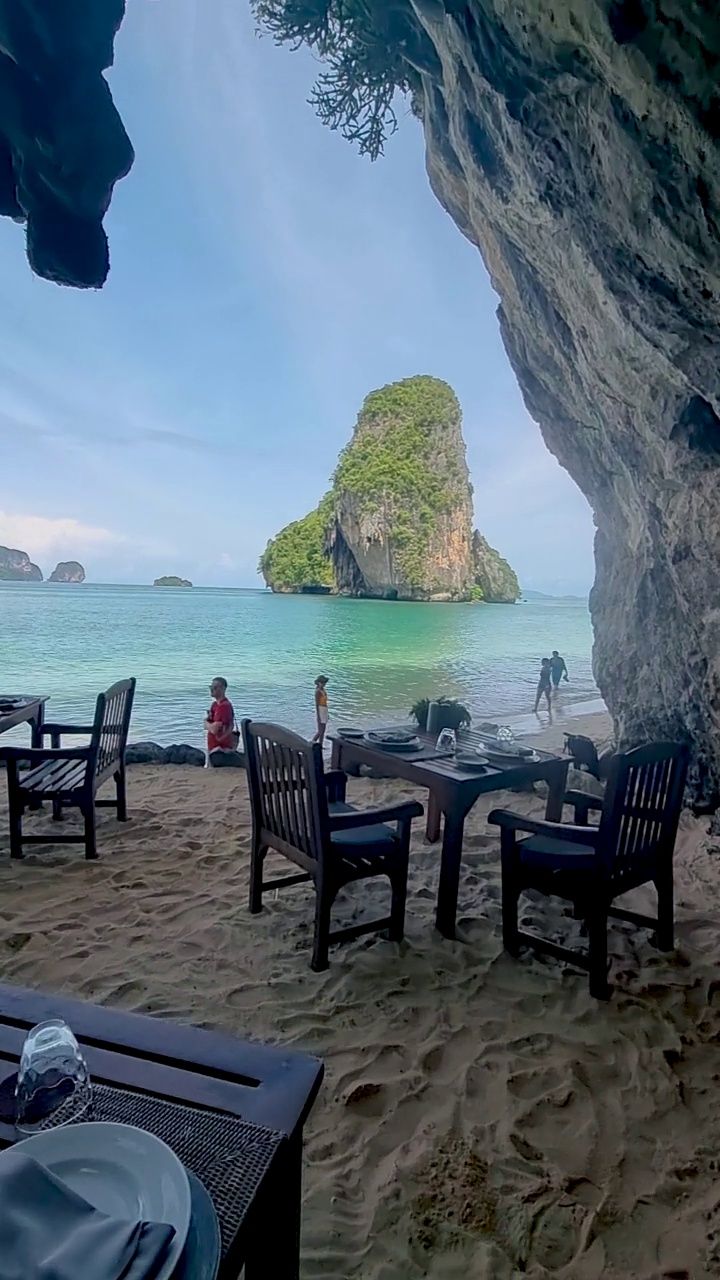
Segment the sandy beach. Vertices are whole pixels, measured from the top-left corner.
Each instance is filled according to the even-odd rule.
[[[718,845],[708,835],[708,820],[683,815],[676,853],[677,952],[666,956],[653,950],[647,933],[616,922],[610,934],[615,999],[602,1005],[589,998],[586,977],[550,958],[504,956],[500,940],[499,838],[485,817],[497,805],[541,813],[541,796],[501,793],[480,800],[467,821],[457,942],[446,942],[433,929],[439,850],[423,842],[423,824],[415,823],[405,943],[396,946],[372,935],[332,950],[330,970],[317,976],[308,967],[314,901],[306,886],[285,892],[254,919],[247,912],[249,809],[243,772],[140,766],[129,769],[130,822],[123,827],[106,811],[99,811],[99,862],[85,863],[81,847],[56,847],[9,862],[4,778],[0,780],[0,978],[311,1051],[326,1061],[326,1082],[306,1131],[303,1276],[400,1280],[561,1276],[572,1280],[720,1276],[720,1117],[718,1113]],[[525,900],[523,919],[555,936],[577,937],[580,927],[560,901]],[[400,781],[349,780],[349,799],[361,806],[413,793]],[[335,917],[349,922],[357,905],[386,893],[377,881],[342,896]],[[573,721],[573,729],[604,741],[609,723],[603,716]],[[556,725],[537,740],[559,748],[566,725]]]

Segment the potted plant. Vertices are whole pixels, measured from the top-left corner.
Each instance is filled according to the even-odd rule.
[[[456,699],[442,696],[432,700],[438,704],[438,732],[445,727],[457,731],[471,724],[471,716],[467,708]],[[431,699],[425,697],[418,700],[411,709],[410,713],[422,731],[426,730]]]

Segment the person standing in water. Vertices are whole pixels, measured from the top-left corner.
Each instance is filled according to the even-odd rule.
[[[559,688],[561,680],[569,681],[569,676],[565,660],[559,655],[558,651],[554,650],[550,659],[550,666],[552,683],[555,690]]]
[[[543,694],[546,698],[549,713],[552,714],[551,694],[552,690],[551,677],[551,660],[546,657],[541,660],[541,667],[534,709],[536,714]]]
[[[321,675],[316,678],[315,685],[315,704],[317,731],[313,739],[313,743],[323,744],[329,718],[328,699],[326,689],[328,682],[328,676]]]

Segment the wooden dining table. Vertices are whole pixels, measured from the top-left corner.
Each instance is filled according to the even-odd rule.
[[[0,983],[0,1115],[0,1148],[24,1136],[8,1120],[8,1106],[14,1114],[13,1088],[22,1046],[30,1027],[49,1018],[61,1018],[72,1028],[86,1060],[93,1085],[92,1111],[85,1118],[132,1124],[161,1136],[205,1186],[216,1207],[221,1233],[223,1253],[217,1280],[236,1280],[244,1264],[246,1280],[298,1280],[301,1203],[302,1132],[323,1078],[323,1063],[310,1055],[289,1048],[263,1045],[155,1017],[144,1016]]]
[[[436,927],[447,939],[455,937],[465,818],[479,797],[490,792],[507,789],[524,789],[539,781],[547,783],[549,789],[545,815],[548,821],[561,821],[570,759],[539,750],[530,759],[499,765],[488,765],[482,771],[468,772],[456,765],[452,756],[438,757],[434,737],[419,732],[420,750],[409,752],[390,751],[369,742],[366,737],[349,738],[337,733],[332,735],[331,767],[352,772],[365,765],[385,776],[398,777],[428,791],[430,796],[426,834],[431,843],[438,842],[442,833],[442,846],[436,917]],[[489,744],[478,733],[466,732],[458,736],[458,749],[472,747],[481,750]]]
[[[0,707],[3,702],[16,701],[20,704],[15,709],[5,712],[0,711],[0,734],[24,723],[28,723],[31,731],[31,745],[34,749],[43,746],[42,728],[44,721],[44,713],[45,705],[49,699],[45,696],[31,695],[8,694],[4,695],[0,694]]]

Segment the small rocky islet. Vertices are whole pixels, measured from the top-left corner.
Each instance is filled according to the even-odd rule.
[[[14,548],[0,546],[0,581],[31,582],[43,582],[44,578],[41,568],[31,560],[27,552]],[[48,579],[49,583],[83,583],[86,576],[84,567],[76,560],[58,562]]]
[[[447,382],[422,374],[390,384],[366,396],[350,441],[340,454],[330,488],[313,512],[287,526],[269,542],[258,567],[268,586],[275,592],[331,594],[398,600],[515,602],[521,594],[516,574],[507,562],[473,526],[473,505],[459,401]]]

